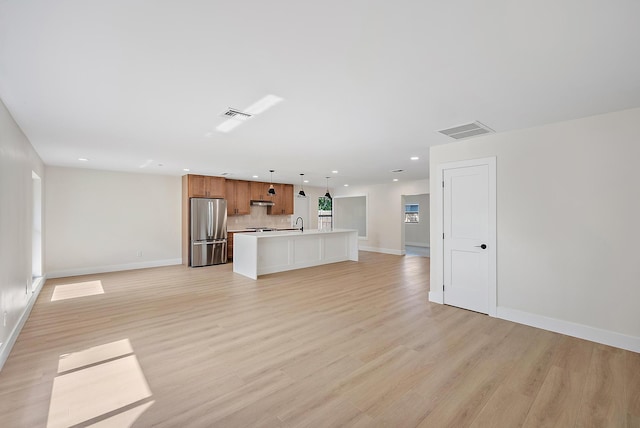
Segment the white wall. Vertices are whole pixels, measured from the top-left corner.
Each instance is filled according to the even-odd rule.
[[[433,193],[442,180],[435,176],[437,163],[495,156],[497,160],[497,292],[498,316],[630,349],[640,352],[640,267],[638,245],[640,241],[640,142],[638,131],[640,108],[523,130],[481,137],[431,148],[430,155],[431,186]],[[432,199],[431,284],[442,284],[441,230],[437,226],[442,208],[440,202]]]
[[[354,229],[358,231],[358,237],[367,238],[367,196],[359,196],[335,196],[332,203],[333,213],[333,220],[334,228],[341,229]]]
[[[404,254],[404,239],[403,235],[404,217],[403,195],[422,194],[429,193],[429,181],[425,179],[414,181],[365,186],[352,186],[345,188],[335,189],[335,196],[368,195],[368,211],[369,215],[368,222],[368,239],[358,241],[361,250],[373,251],[399,255]]]
[[[32,249],[31,245],[33,197],[32,192],[32,172],[36,173],[41,179],[45,180],[44,165],[26,137],[13,119],[2,101],[0,101],[0,368],[2,367],[19,332],[28,315],[40,289],[31,290],[32,267]],[[3,319],[5,312],[7,321],[5,326]]]
[[[422,194],[420,195],[406,195],[404,198],[404,204],[419,204],[419,223],[405,223],[405,245],[410,245],[415,246],[426,247],[430,247],[430,220],[430,213],[429,194]]]
[[[47,166],[46,223],[46,270],[49,277],[65,276],[181,263],[181,177],[115,172]],[[137,255],[142,250],[142,256]]]

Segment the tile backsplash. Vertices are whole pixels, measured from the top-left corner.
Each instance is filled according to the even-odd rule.
[[[240,230],[249,227],[289,228],[291,225],[292,220],[290,215],[267,215],[267,207],[255,206],[250,206],[251,211],[250,215],[238,216],[228,216],[227,221],[227,226],[228,230]]]

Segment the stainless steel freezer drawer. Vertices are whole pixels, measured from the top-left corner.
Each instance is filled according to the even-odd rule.
[[[191,260],[191,266],[196,267],[227,263],[227,244],[226,239],[222,241],[197,241],[192,243]]]

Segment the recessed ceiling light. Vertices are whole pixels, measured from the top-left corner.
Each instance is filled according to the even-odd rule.
[[[256,175],[253,175],[252,178],[257,178],[260,176]]]
[[[303,180],[304,183],[309,183],[309,180]]]
[[[349,184],[345,184],[342,186],[346,187],[349,187]]]
[[[395,178],[392,180],[395,182],[399,181],[399,179]]]
[[[333,170],[332,172],[333,174],[337,174],[339,172],[337,170]]]
[[[84,162],[89,160],[90,159],[86,158],[80,157],[82,158],[78,158],[78,161],[82,161]]]
[[[191,170],[188,168],[183,168],[183,171],[188,172]]]
[[[419,157],[417,156],[413,156],[409,159],[414,160],[419,160]]]

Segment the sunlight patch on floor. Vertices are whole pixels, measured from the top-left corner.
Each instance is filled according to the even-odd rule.
[[[100,280],[99,280],[85,282],[59,285],[55,287],[51,300],[52,302],[55,301],[90,296],[94,295],[105,294]]]
[[[60,355],[58,369],[58,373],[60,373],[86,366],[129,354],[133,354],[133,350],[130,343],[129,339],[124,339],[119,341],[97,346],[78,352]]]
[[[88,427],[99,428],[116,428],[131,427],[133,424],[155,401],[150,401],[152,402],[145,403],[131,409],[118,414],[100,421],[94,424],[88,425]]]
[[[94,422],[95,426],[105,427],[110,426],[118,427],[131,426],[140,415],[154,403],[147,400],[152,394],[144,375],[128,339],[97,346],[78,352],[61,355],[58,367],[58,375],[53,382],[47,427],[67,427]]]

